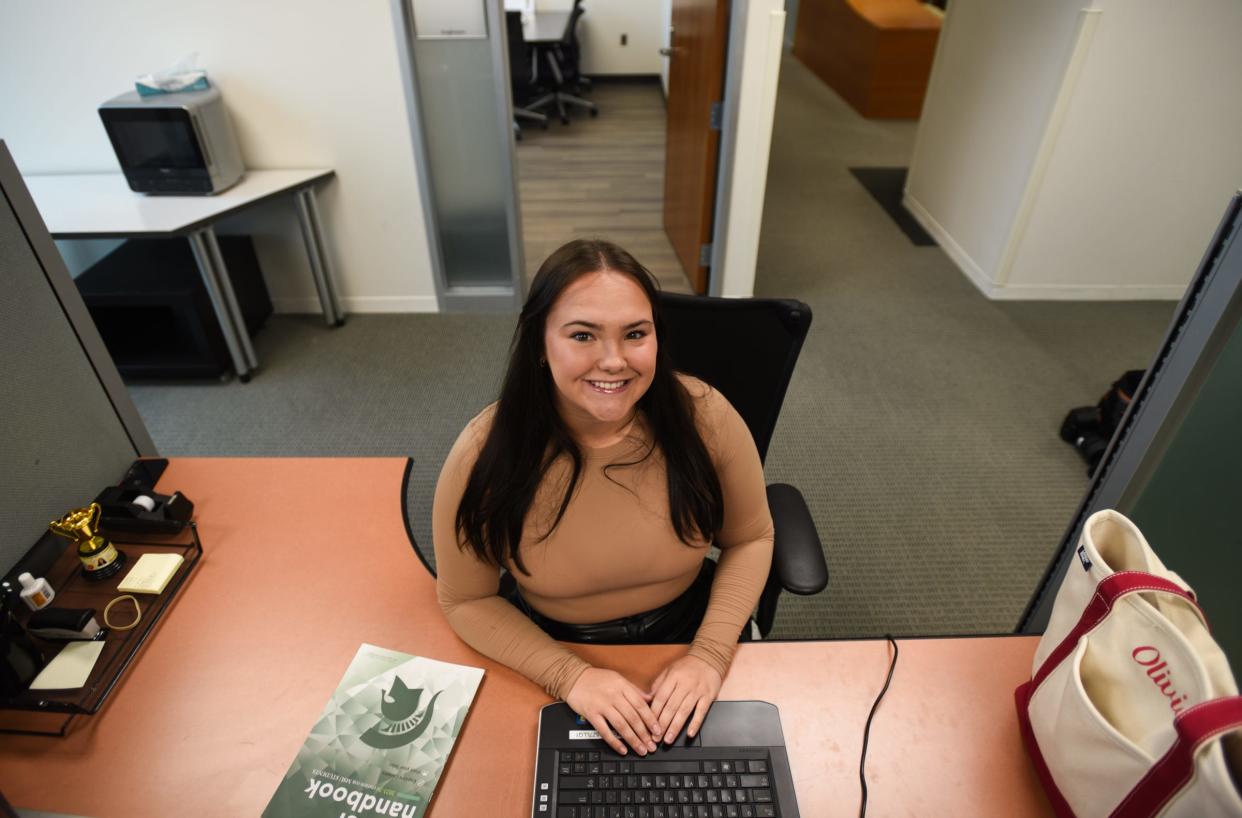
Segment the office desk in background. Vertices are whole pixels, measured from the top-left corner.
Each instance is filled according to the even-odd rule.
[[[504,7],[505,12],[522,11],[523,29],[523,39],[530,44],[546,44],[560,42],[565,36],[571,15],[571,11],[538,11],[533,8],[534,4],[525,0],[505,0]]]
[[[300,170],[247,170],[242,180],[224,192],[210,196],[157,196],[134,193],[121,173],[54,175],[27,175],[23,178],[48,229],[54,239],[187,237],[238,375],[245,382],[259,363],[245,325],[217,241],[214,225],[221,219],[274,198],[291,195],[295,200],[303,238],[324,316],[330,325],[340,325],[345,318],[333,285],[335,277],[315,197],[315,187],[335,175],[331,169]]]
[[[66,739],[0,735],[0,788],[15,806],[105,818],[157,816],[257,816],[266,804],[361,642],[486,669],[486,674],[430,809],[431,818],[482,815],[504,818],[529,817],[538,710],[550,698],[517,673],[481,657],[455,637],[437,606],[433,580],[411,549],[403,514],[405,459],[175,459],[157,487],[164,494],[178,489],[195,501],[205,557],[103,712],[78,723]],[[1028,675],[1036,637],[903,640],[893,683],[874,720],[867,757],[870,815],[1040,816],[1052,814],[1020,745],[1012,689]],[[888,643],[865,641],[764,642],[740,645],[721,698],[767,700],[779,706],[800,807],[805,818],[858,815],[858,768],[863,725],[888,668]],[[673,646],[574,646],[593,664],[614,668],[644,687],[686,647]]]

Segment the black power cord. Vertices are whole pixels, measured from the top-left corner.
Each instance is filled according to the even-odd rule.
[[[865,818],[868,794],[867,783],[865,773],[866,756],[868,747],[869,733],[873,719],[881,701],[889,688],[894,673],[899,651],[897,643],[891,635],[886,634],[885,637],[892,646],[893,652],[886,679],[882,688],[874,702],[865,725],[860,763],[861,800],[859,817]]]

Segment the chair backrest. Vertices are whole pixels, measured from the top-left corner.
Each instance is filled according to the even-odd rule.
[[[701,379],[717,389],[732,403],[749,427],[761,458],[765,458],[794,368],[812,319],[810,307],[802,302],[790,299],[731,299],[662,293],[658,300],[665,331],[659,340],[678,369]]]
[[[523,89],[531,85],[531,66],[530,49],[525,39],[521,11],[507,11],[505,15],[506,31],[511,85],[516,89]]]
[[[582,7],[582,0],[575,0],[571,13],[571,17],[567,26],[565,35],[564,42],[576,49],[578,47],[577,26],[580,19],[586,10]]]

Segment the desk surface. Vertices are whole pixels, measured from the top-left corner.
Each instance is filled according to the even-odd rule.
[[[404,459],[174,459],[160,484],[161,492],[181,491],[195,501],[205,556],[103,713],[82,720],[66,739],[0,735],[0,788],[15,806],[105,818],[165,815],[236,816],[260,814],[358,646],[363,641],[436,659],[485,667],[485,677],[429,813],[434,818],[465,815],[529,816],[538,708],[549,700],[541,690],[515,673],[475,654],[450,631],[435,602],[433,581],[410,548],[402,513]],[[1034,637],[999,638],[903,640],[894,681],[873,723],[868,762],[869,810],[873,815],[1051,815],[1020,745],[1011,690],[1029,673]],[[773,642],[742,645],[721,694],[724,698],[769,700],[779,707],[803,816],[856,816],[859,801],[858,762],[863,724],[887,669],[887,643],[869,641]],[[593,663],[617,669],[644,686],[685,646],[576,647]],[[454,773],[488,771],[485,778]]]
[[[265,199],[316,183],[333,175],[330,169],[297,169],[293,170],[247,170],[242,180],[224,192],[211,196],[152,196],[131,191],[122,173],[50,175],[24,175],[24,180],[53,238],[115,238],[185,234],[233,212],[253,205]]]

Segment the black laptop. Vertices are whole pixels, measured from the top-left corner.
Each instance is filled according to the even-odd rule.
[[[696,738],[688,740],[684,737],[642,758],[633,753],[616,755],[591,726],[561,701],[541,708],[531,818],[796,818],[799,813],[777,707],[769,703],[756,701],[718,701],[713,704]]]

